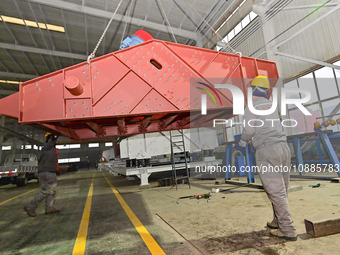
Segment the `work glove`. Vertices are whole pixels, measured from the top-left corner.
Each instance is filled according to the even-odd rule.
[[[247,142],[243,141],[245,140],[240,140],[239,142],[239,146],[242,147],[246,147],[247,146]]]

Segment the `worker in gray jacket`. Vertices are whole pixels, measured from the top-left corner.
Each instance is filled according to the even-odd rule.
[[[297,241],[297,235],[289,208],[288,199],[289,172],[291,161],[291,157],[290,150],[287,144],[285,135],[282,129],[281,123],[278,111],[268,115],[256,115],[251,112],[247,106],[244,114],[245,126],[241,136],[240,146],[244,147],[251,141],[256,150],[256,163],[260,178],[266,193],[272,204],[274,213],[274,219],[266,224],[270,230],[270,234],[277,237],[293,241]],[[267,110],[271,108],[272,102],[266,98],[269,90],[269,79],[265,76],[257,76],[250,85],[253,90],[253,105],[256,110]]]
[[[55,198],[57,183],[57,167],[58,161],[56,149],[55,147],[56,145],[57,136],[50,133],[46,133],[45,138],[46,145],[42,149],[38,165],[38,178],[41,186],[41,190],[30,203],[26,207],[25,205],[24,209],[30,217],[35,217],[36,215],[35,211],[37,207],[39,202],[42,202],[45,198],[45,214],[49,214],[59,212],[60,210],[53,207],[54,202]]]

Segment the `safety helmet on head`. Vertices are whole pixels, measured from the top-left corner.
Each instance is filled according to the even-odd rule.
[[[48,131],[45,135],[45,139],[49,136],[53,134],[49,132]]]
[[[268,93],[270,86],[269,81],[267,77],[263,75],[258,75],[260,76],[256,76],[252,81],[250,86],[253,90],[253,96],[266,97]]]
[[[50,138],[53,140],[55,140],[59,137],[58,136],[50,132],[47,132],[45,135],[45,142],[47,143]]]

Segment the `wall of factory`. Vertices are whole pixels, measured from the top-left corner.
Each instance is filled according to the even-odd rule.
[[[276,55],[275,51],[286,53],[291,55],[329,63],[340,66],[340,36],[338,32],[340,21],[340,4],[334,0],[327,1],[305,0],[298,1],[283,0],[274,2],[270,9],[265,10],[261,3],[267,1],[257,1],[258,5],[253,5],[251,10],[259,15],[254,19],[229,41],[229,45],[246,56],[275,61],[278,66],[280,77],[285,80],[283,87],[305,89],[312,93],[312,98],[305,106],[313,115],[305,117],[300,110],[295,107],[288,107],[286,118],[297,119],[299,124],[296,128],[285,128],[287,135],[312,132],[316,121],[323,122],[329,114],[337,114],[331,117],[336,121],[340,116],[340,111],[334,112],[335,107],[340,103],[340,74],[338,69],[321,66],[318,66],[314,63],[299,60],[283,56]],[[243,128],[233,126],[227,128],[228,140],[233,140],[233,136],[241,132]],[[233,24],[220,29],[225,37],[239,24],[234,22]],[[340,124],[326,127],[334,131],[340,131]],[[241,12],[229,20],[241,21],[242,19]],[[235,117],[234,122],[241,121],[241,117]]]
[[[337,60],[340,58],[340,35],[338,32],[340,21],[340,4],[335,0],[326,1],[306,0],[295,1],[289,0],[283,0],[277,1],[267,10],[259,4],[253,4],[253,0],[249,0],[238,10],[218,32],[224,38],[251,10],[259,15],[231,40],[229,44],[238,51],[242,52],[243,55],[258,58],[265,59],[277,62],[281,79],[288,79],[299,75],[317,64],[311,63],[283,56],[276,55],[275,51],[286,53],[291,55],[320,61]],[[206,47],[213,48],[212,43],[206,43]],[[211,41],[217,41],[216,35]],[[297,33],[302,29],[306,28],[303,32]],[[280,48],[276,49],[279,44]]]
[[[287,2],[286,9],[280,11],[272,17],[266,16],[265,21],[271,23],[273,34],[271,35],[272,45],[277,45],[314,22],[316,23],[310,26],[303,32],[297,35],[279,47],[277,51],[320,61],[326,61],[340,55],[340,36],[338,32],[340,21],[340,9],[336,6],[326,6],[318,8],[314,5],[320,5],[325,2],[334,3],[337,1],[318,1],[312,0],[286,1],[279,2]],[[282,56],[277,56],[273,60],[277,62],[280,70],[280,74],[282,78],[288,78],[297,75],[314,66],[316,64],[301,61]],[[306,8],[297,8],[297,6],[314,6]],[[334,13],[327,14],[332,11]],[[335,8],[338,8],[335,12]]]

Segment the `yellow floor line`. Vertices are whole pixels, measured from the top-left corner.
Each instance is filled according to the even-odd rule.
[[[143,240],[147,246],[151,254],[155,254],[159,255],[166,254],[143,225],[122,197],[117,189],[111,183],[107,177],[103,174],[107,182],[111,188],[113,192],[123,208],[125,212],[131,221]]]
[[[87,236],[88,227],[90,215],[92,200],[93,192],[94,180],[95,174],[93,174],[86,202],[81,221],[79,228],[78,234],[76,240],[73,251],[72,255],[81,255],[85,254],[85,252]]]
[[[0,202],[0,205],[2,205],[15,199],[30,193],[38,189],[39,188],[34,188],[36,189],[31,190],[16,196],[2,202]]]

